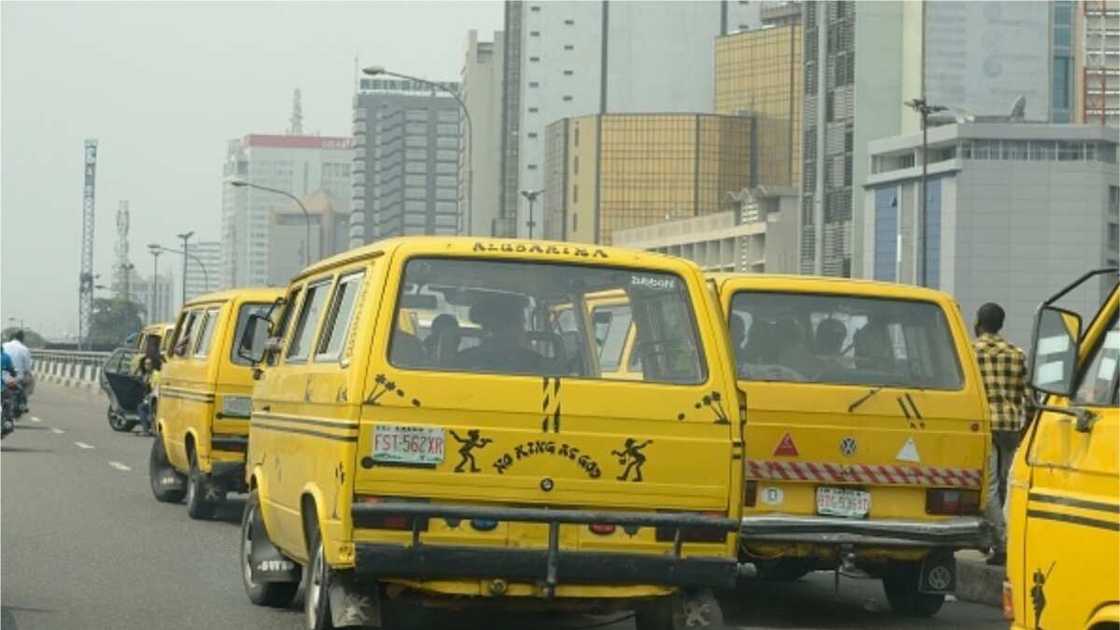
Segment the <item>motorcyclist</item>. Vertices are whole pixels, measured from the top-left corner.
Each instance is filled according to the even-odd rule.
[[[0,348],[0,387],[3,393],[3,404],[2,425],[0,425],[0,435],[6,435],[11,432],[14,427],[13,422],[14,410],[9,408],[15,404],[14,392],[9,391],[9,386],[17,389],[18,383],[15,368],[10,356]]]
[[[26,413],[28,409],[28,399],[34,389],[34,378],[32,372],[32,359],[30,351],[24,343],[24,334],[22,330],[17,330],[10,335],[9,341],[3,344],[2,349],[9,357],[20,388],[17,399],[20,413]]]

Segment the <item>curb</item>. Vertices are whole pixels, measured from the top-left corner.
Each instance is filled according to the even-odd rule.
[[[996,567],[987,565],[983,554],[973,550],[965,550],[956,553],[957,566],[957,581],[956,596],[961,600],[998,607],[1002,606],[1003,583],[1005,578],[1005,567]]]

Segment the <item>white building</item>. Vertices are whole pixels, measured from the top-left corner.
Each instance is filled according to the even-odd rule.
[[[215,266],[218,287],[265,286],[269,280],[270,223],[273,210],[287,208],[292,201],[286,196],[250,187],[233,187],[229,182],[240,180],[285,191],[301,198],[322,188],[343,206],[335,210],[348,213],[351,196],[350,180],[353,156],[350,137],[252,134],[229,142],[223,171],[221,255],[221,262]]]
[[[545,127],[560,119],[598,113],[711,112],[714,89],[713,49],[715,36],[760,25],[760,3],[722,0],[692,1],[618,1],[531,0],[506,2],[502,114],[502,151],[499,235],[527,233],[528,204],[519,191],[542,189],[543,181]]]
[[[930,129],[926,219],[927,285],[954,294],[966,319],[971,319],[980,305],[989,301],[1001,304],[1008,314],[1006,335],[1021,346],[1029,341],[1032,317],[1040,301],[1088,270],[1117,264],[1120,235],[1120,172],[1117,162],[1118,129],[1096,126],[1015,123],[950,124]],[[920,275],[920,217],[921,133],[911,133],[872,142],[869,147],[870,171],[860,204],[867,219],[861,237],[866,246],[860,276],[914,284]],[[1080,293],[1063,302],[1088,317],[1096,311],[1103,292],[1116,278],[1102,278],[1100,286]]]
[[[463,126],[462,155],[459,171],[459,195],[461,207],[472,210],[464,227],[465,233],[472,235],[494,235],[494,221],[499,217],[500,188],[502,100],[504,37],[501,31],[495,32],[492,42],[479,41],[477,31],[472,29],[468,33],[464,62],[461,73],[462,97],[470,115],[473,138]],[[468,195],[472,198],[469,204],[465,201]]]
[[[692,260],[709,272],[796,273],[798,269],[798,198],[796,189],[791,187],[760,187],[751,191],[744,191],[740,196],[741,209],[670,221],[642,227],[617,230],[612,235],[612,245],[657,252]]]
[[[1019,96],[1025,97],[1024,118],[1041,121],[1050,120],[1052,59],[1051,46],[1052,3],[993,0],[982,2],[953,2],[948,0],[860,2],[830,0],[803,4],[805,106],[803,119],[801,272],[843,276],[857,275],[864,263],[863,220],[861,187],[867,176],[867,146],[870,141],[920,129],[920,117],[904,103],[924,95],[930,104],[954,108],[957,114],[1008,115]]]
[[[200,241],[198,242],[188,242],[188,255],[186,274],[186,299],[218,290],[220,286],[219,272],[222,262],[222,243],[218,241]]]
[[[146,315],[145,322],[151,323],[172,321],[175,317],[175,307],[179,301],[179,296],[175,291],[176,284],[170,272],[162,272],[156,277],[154,297],[152,291],[153,287],[152,276],[141,277],[137,275],[132,281],[132,299],[144,307]]]

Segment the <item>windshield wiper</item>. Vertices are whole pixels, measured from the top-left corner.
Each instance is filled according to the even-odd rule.
[[[852,414],[856,409],[883,389],[883,386],[879,386],[870,389],[867,393],[849,405],[848,412]]]

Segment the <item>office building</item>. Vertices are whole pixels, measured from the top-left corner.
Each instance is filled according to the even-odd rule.
[[[459,83],[439,83],[443,91],[418,81],[386,78],[361,78],[354,99],[354,142],[352,208],[350,235],[351,245],[402,235],[429,234],[458,234],[463,228],[459,202],[460,124],[461,110],[456,99],[443,90],[459,91]]]
[[[715,36],[758,25],[760,5],[753,2],[635,1],[631,2],[514,0],[506,3],[503,59],[502,150],[499,233],[504,235],[527,234],[528,205],[520,190],[539,190],[544,186],[545,128],[557,120],[594,114],[615,113],[674,113],[711,112],[714,75],[711,52]]]
[[[220,279],[218,272],[222,264],[223,244],[218,241],[200,241],[198,242],[189,242],[186,275],[186,296],[188,300],[199,295],[219,290],[220,286]],[[259,285],[264,286],[267,281],[261,281]]]
[[[1075,62],[1072,77],[1074,83],[1073,96],[1077,122],[1120,127],[1120,0],[1080,0],[1076,2],[1060,1],[1055,3],[1055,21],[1062,20],[1073,14],[1073,28],[1059,41],[1068,45],[1071,40]],[[1056,30],[1054,38],[1057,44],[1059,35]]]
[[[797,186],[800,180],[801,160],[800,156],[802,100],[802,35],[799,21],[787,16],[790,12],[786,7],[786,22],[779,26],[768,26],[718,37],[715,44],[715,113],[749,115],[754,124],[751,161],[751,181],[753,185]],[[801,17],[796,11],[792,16]]]
[[[263,286],[269,282],[270,226],[273,210],[285,208],[292,202],[287,196],[250,187],[234,187],[229,182],[240,180],[285,191],[300,198],[321,189],[327,192],[343,206],[335,209],[348,213],[351,194],[350,176],[353,158],[351,138],[298,135],[252,134],[229,142],[223,173],[223,204],[221,246],[221,262],[209,270],[220,287]]]
[[[849,276],[864,267],[863,216],[860,188],[867,178],[867,146],[870,141],[920,129],[920,117],[904,104],[924,94],[929,103],[951,108],[952,115],[964,117],[1009,114],[1023,96],[1022,118],[1043,121],[1050,120],[1052,52],[1047,44],[1051,34],[1051,4],[1046,2],[854,2],[830,1],[803,4],[804,54],[804,98],[802,160],[802,272]]]
[[[270,225],[269,286],[284,286],[308,264],[348,249],[349,213],[337,211],[336,201],[326,191],[320,190],[300,200],[307,213],[292,201],[287,207],[273,209]]]
[[[1008,313],[1007,334],[1013,342],[1024,345],[1029,341],[1031,319],[1040,301],[1089,269],[1117,265],[1120,236],[1120,169],[1117,164],[1118,129],[1098,126],[1019,123],[965,123],[930,128],[925,235],[926,285],[953,293],[967,318],[982,304],[991,300],[1002,305]],[[921,133],[911,133],[873,141],[869,147],[871,170],[860,199],[867,219],[862,237],[867,246],[860,275],[880,280],[921,284],[922,234],[920,214]],[[1102,278],[1099,286],[1063,301],[1085,314],[1092,314],[1115,278]]]
[[[796,273],[799,266],[797,247],[799,202],[797,189],[793,187],[755,187],[734,195],[741,208],[712,214],[658,223],[642,227],[616,230],[612,235],[613,245],[657,252],[692,260],[709,272]]]
[[[533,221],[542,216],[544,238],[611,245],[614,230],[638,227],[668,220],[711,214],[728,210],[736,204],[732,195],[749,186],[751,120],[746,117],[705,114],[595,114],[558,121],[547,127],[544,192],[535,209]]]
[[[499,214],[501,147],[501,119],[503,50],[504,38],[500,31],[494,33],[493,42],[479,41],[477,30],[469,30],[463,66],[461,73],[462,97],[470,116],[473,138],[464,125],[459,173],[459,196],[465,215],[465,234],[493,236]],[[471,204],[464,201],[471,196]]]
[[[137,274],[132,281],[132,299],[143,307],[145,313],[144,322],[151,323],[173,321],[176,315],[175,308],[178,304],[180,296],[175,292],[176,283],[170,272],[161,272],[156,278],[154,284],[152,275],[142,277]]]

